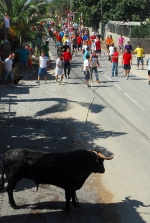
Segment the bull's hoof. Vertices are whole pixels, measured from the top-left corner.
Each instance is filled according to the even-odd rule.
[[[76,202],[72,202],[73,206],[76,208],[81,208],[80,204]]]
[[[66,213],[70,213],[71,211],[70,207],[65,207],[65,211]]]

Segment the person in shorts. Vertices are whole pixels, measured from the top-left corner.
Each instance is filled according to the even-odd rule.
[[[64,55],[60,54],[59,53],[58,58],[56,61],[55,76],[56,84],[59,84],[58,79],[59,74],[61,77],[61,84],[65,84],[63,82],[64,75],[63,64],[63,56]]]
[[[129,54],[129,52],[126,48],[125,51],[122,57],[122,62],[123,68],[124,66],[126,80],[128,80],[129,75],[132,63],[132,56],[130,52]]]
[[[139,43],[137,48],[134,50],[133,54],[136,53],[137,55],[137,70],[139,70],[139,65],[141,61],[142,67],[143,70],[144,59],[143,58],[145,57],[145,53],[143,48],[142,48],[140,43]]]
[[[49,66],[50,62],[48,57],[44,55],[46,54],[43,52],[42,52],[40,57],[39,58],[39,66],[38,77],[38,81],[35,82],[38,83],[40,86],[40,82],[41,76],[45,75],[44,76],[45,84],[48,82],[46,82],[47,76],[47,66]]]
[[[90,55],[88,54],[87,53],[86,57],[85,61],[84,59],[83,70],[85,78],[85,86],[88,87],[89,87],[89,81],[90,77],[89,70],[89,63]]]
[[[147,61],[148,69],[148,83],[150,86],[150,57]]]
[[[9,77],[9,78],[11,82],[11,86],[14,88],[17,86],[15,85],[14,84],[14,77],[12,71],[13,60],[12,59],[12,54],[10,53],[8,57],[8,58],[5,59],[4,64],[4,74],[2,78],[2,83],[6,81],[8,77]],[[1,86],[2,88],[2,85]]]

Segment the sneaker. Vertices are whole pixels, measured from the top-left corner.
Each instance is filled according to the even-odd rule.
[[[114,77],[114,75],[111,75],[111,77]]]
[[[40,85],[40,81],[38,81],[40,80],[36,81],[36,83]]]
[[[47,81],[45,81],[45,84],[47,84]]]
[[[67,76],[68,80],[70,77],[68,74]]]
[[[62,80],[61,84],[64,85],[64,82]]]
[[[144,69],[142,66],[142,71]]]
[[[57,82],[55,83],[59,85],[59,82]]]
[[[99,80],[97,80],[97,83],[101,83],[101,81]]]
[[[136,69],[139,70],[139,68]]]
[[[128,80],[128,76],[126,76],[126,80]]]
[[[83,86],[88,87],[88,85],[86,84]]]

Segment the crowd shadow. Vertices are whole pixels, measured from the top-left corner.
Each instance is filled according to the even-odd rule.
[[[74,119],[70,118],[50,118],[40,119],[28,117],[13,117],[8,119],[6,118],[0,118],[1,125],[0,132],[1,137],[0,144],[0,174],[2,171],[2,164],[3,156],[8,150],[13,149],[27,148],[39,151],[48,152],[58,152],[73,151],[79,149],[95,149],[104,153],[105,154],[113,155],[112,151],[108,149],[95,144],[95,140],[102,138],[116,137],[120,137],[127,133],[124,132],[104,131],[100,125],[89,121],[86,130],[86,138],[88,134],[88,140],[84,148],[83,143],[84,123]],[[21,188],[18,190],[24,190],[25,187],[31,188],[35,185],[32,183],[27,183],[27,186],[23,183]]]
[[[34,204],[27,204],[19,207],[23,209],[28,209],[29,213],[27,214],[22,214],[22,210],[18,215],[13,214],[13,216],[1,216],[1,222],[9,223],[13,222],[18,223],[22,222],[35,223],[41,223],[48,222],[50,218],[52,223],[59,223],[57,222],[66,223],[71,223],[69,222],[76,223],[76,222],[83,223],[89,223],[93,222],[98,223],[112,223],[131,222],[146,223],[146,221],[142,219],[138,211],[138,208],[142,207],[146,208],[150,206],[150,205],[146,206],[142,202],[138,200],[134,200],[127,196],[125,199],[117,203],[94,203],[80,202],[81,208],[79,209],[74,209],[71,205],[72,211],[68,214],[62,209],[66,203],[60,201],[52,202],[54,201],[48,202],[42,202]],[[123,212],[123,217],[118,213],[118,209],[121,209]],[[47,209],[45,213],[42,212],[43,209]]]

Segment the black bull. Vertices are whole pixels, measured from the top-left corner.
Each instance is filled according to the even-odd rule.
[[[10,205],[14,208],[17,208],[13,196],[13,191],[18,181],[20,181],[23,177],[34,181],[38,187],[39,184],[51,184],[59,187],[65,189],[66,201],[66,210],[70,210],[69,204],[72,197],[72,202],[75,207],[80,207],[76,199],[76,190],[80,189],[84,183],[91,173],[104,173],[105,171],[103,164],[104,159],[110,160],[114,157],[107,157],[102,154],[98,152],[94,151],[79,150],[71,152],[55,153],[48,153],[26,149],[14,149],[16,150],[11,150],[5,153],[3,163],[3,170],[2,175],[0,181],[0,192],[2,192],[4,188],[4,175],[5,173],[8,182],[7,189],[8,196]]]

